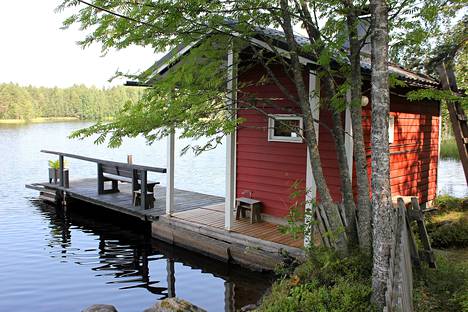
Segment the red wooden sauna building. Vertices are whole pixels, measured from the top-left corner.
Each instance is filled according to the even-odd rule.
[[[173,185],[168,184],[166,216],[160,217],[159,225],[153,226],[153,235],[175,243],[178,238],[183,246],[193,245],[174,230],[176,221],[179,228],[190,228],[192,234],[197,231],[205,240],[207,236],[226,242],[232,237],[237,244],[250,239],[248,235],[255,235],[263,241],[273,241],[285,245],[286,238],[273,239],[274,233],[259,235],[259,231],[239,230],[239,223],[235,218],[236,198],[249,197],[262,203],[261,217],[265,224],[281,224],[298,198],[292,198],[293,184],[309,190],[312,198],[317,195],[314,179],[308,160],[308,150],[300,135],[294,131],[294,127],[283,127],[288,123],[300,129],[303,122],[299,108],[283,91],[288,89],[291,95],[296,94],[294,85],[284,70],[288,60],[287,46],[282,33],[272,29],[260,29],[257,34],[244,40],[243,47],[236,51],[229,49],[225,58],[228,95],[227,107],[233,110],[243,120],[234,133],[226,134],[226,181],[225,204],[216,208],[224,220],[207,221],[216,209],[195,212],[173,213],[170,196]],[[389,121],[389,131],[391,162],[391,183],[392,195],[417,196],[421,205],[435,199],[437,191],[437,175],[440,129],[440,103],[433,101],[409,101],[406,95],[409,91],[424,88],[439,88],[439,83],[430,77],[412,72],[391,63],[388,71],[405,85],[391,88],[391,103]],[[320,106],[320,80],[316,75],[317,63],[307,55],[300,55],[304,70],[304,80],[309,92],[309,99],[316,124],[319,151],[326,181],[335,202],[341,202],[340,180],[335,144],[331,132],[332,120],[330,111]],[[194,49],[200,46],[200,41],[187,45],[181,45],[167,54],[150,69],[150,77],[155,83],[173,70],[177,70]],[[370,144],[371,117],[370,88],[370,61],[364,56],[361,62],[364,83],[362,101],[364,134],[370,174],[371,149]],[[349,167],[353,173],[354,188],[356,183],[350,113],[348,109],[342,112],[343,125],[346,132],[345,141]],[[284,61],[273,63],[269,58],[272,47],[284,53]],[[174,155],[174,133],[168,138],[168,155]],[[168,156],[168,177],[173,176],[174,164]],[[297,43],[307,43],[308,39],[297,36]],[[258,61],[258,51],[263,51],[263,61]],[[273,72],[277,82],[267,78]],[[269,63],[268,72],[262,63]],[[237,237],[235,233],[249,234]],[[291,243],[295,247],[304,245]],[[164,221],[171,226],[164,227]],[[194,216],[191,220],[187,214]]]

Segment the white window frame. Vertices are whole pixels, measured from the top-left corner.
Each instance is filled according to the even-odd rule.
[[[394,143],[394,139],[395,123],[395,116],[391,115],[389,117],[388,133],[389,135],[389,144],[390,144]]]
[[[302,143],[303,141],[302,135],[303,123],[303,118],[296,115],[290,114],[268,114],[268,141],[277,142],[281,142]],[[295,120],[299,121],[299,134],[297,137],[275,136],[274,131],[275,122],[279,120]]]

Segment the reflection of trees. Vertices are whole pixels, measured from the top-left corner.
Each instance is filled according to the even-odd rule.
[[[93,265],[92,270],[96,272],[96,276],[110,276],[114,279],[108,283],[121,284],[120,289],[144,288],[156,295],[158,299],[176,296],[176,274],[173,263],[178,262],[195,269],[199,269],[204,273],[210,273],[225,280],[225,311],[234,311],[247,304],[256,302],[270,285],[273,276],[255,272],[248,271],[237,266],[229,265],[180,248],[151,239],[148,225],[125,216],[110,213],[97,207],[84,206],[77,209],[72,205],[65,213],[62,209],[42,204],[37,204],[39,209],[44,217],[49,221],[52,235],[49,245],[53,248],[61,248],[62,257],[81,265],[89,262],[89,251],[73,248],[73,252],[66,252],[72,247],[71,240],[71,229],[78,229],[85,233],[97,236],[99,240],[97,253],[98,265]],[[157,261],[158,265],[162,265],[165,261],[166,271],[165,279],[167,284],[162,286],[164,278],[157,280],[152,277],[149,270],[151,261]]]

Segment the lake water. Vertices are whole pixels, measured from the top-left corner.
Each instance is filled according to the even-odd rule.
[[[164,141],[147,147],[141,138],[125,141],[122,148],[115,150],[93,145],[92,141],[67,140],[67,134],[89,123],[67,122],[10,126],[0,126],[0,311],[79,311],[94,303],[112,303],[121,311],[142,311],[158,300],[174,294],[210,311],[232,311],[250,303],[255,303],[272,283],[272,276],[211,260],[205,257],[151,239],[149,229],[139,222],[90,206],[71,207],[65,214],[62,210],[36,200],[38,193],[23,187],[27,183],[47,180],[47,161],[55,156],[39,153],[41,149],[57,150],[111,160],[126,161],[126,154],[133,154],[135,163],[165,167],[166,145]],[[176,158],[176,187],[216,195],[224,196],[224,147],[196,157],[191,154]],[[71,178],[94,176],[96,172],[95,165],[71,159],[69,163]],[[177,150],[182,149],[189,141],[177,141]],[[165,179],[161,175],[160,180],[164,185]]]
[[[121,148],[112,150],[105,147],[93,145],[92,140],[79,141],[67,139],[67,135],[73,130],[90,124],[81,122],[66,122],[23,125],[0,125],[0,311],[78,311],[94,303],[110,303],[115,305],[119,311],[141,311],[159,299],[175,294],[210,311],[232,311],[250,303],[256,302],[271,284],[273,276],[249,271],[236,266],[227,265],[149,238],[149,229],[140,223],[91,206],[72,207],[66,212],[37,201],[37,192],[24,188],[26,183],[43,181],[47,180],[47,161],[54,156],[38,152],[42,149],[57,150],[110,160],[125,161],[128,154],[133,154],[134,163],[165,167],[166,144],[164,140],[147,146],[142,138],[126,140]],[[224,196],[225,148],[221,147],[196,157],[190,153],[176,158],[175,184],[177,188]],[[439,175],[439,188],[442,192],[457,196],[468,196],[461,163],[454,161],[441,161]],[[71,179],[96,175],[96,168],[93,164],[71,159],[68,164]],[[191,141],[178,139],[175,147],[179,151]],[[159,179],[164,186],[165,177],[155,175],[152,179]]]

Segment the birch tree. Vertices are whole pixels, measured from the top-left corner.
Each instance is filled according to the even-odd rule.
[[[390,244],[392,240],[392,217],[393,211],[390,184],[390,168],[389,145],[388,129],[390,102],[388,66],[388,8],[386,0],[371,0],[372,32],[372,50],[371,57],[372,67],[371,82],[372,86],[371,93],[372,115],[371,143],[372,149],[372,197],[373,219],[373,268],[372,275],[373,301],[378,307],[383,308],[385,301],[385,294],[389,270]]]

